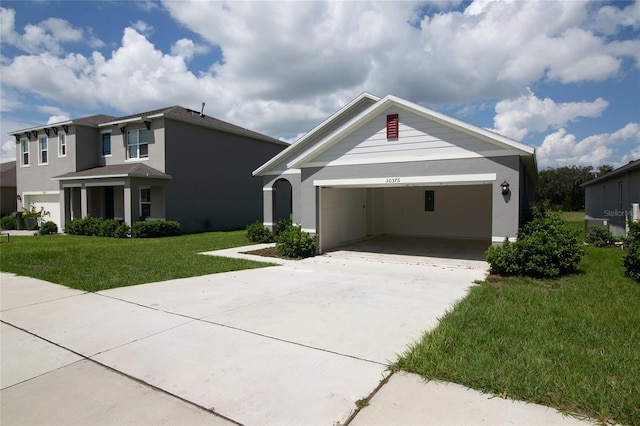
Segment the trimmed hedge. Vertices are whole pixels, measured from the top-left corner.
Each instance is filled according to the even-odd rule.
[[[628,246],[628,250],[623,259],[623,265],[625,269],[625,274],[629,277],[639,282],[640,282],[640,222],[629,222],[629,230],[625,239],[625,242]]]
[[[131,234],[133,238],[150,238],[174,236],[179,234],[180,230],[180,225],[177,221],[163,220],[154,220],[152,221],[140,221],[134,223],[131,229]]]
[[[306,232],[302,231],[301,226],[290,225],[281,231],[277,238],[276,247],[277,251],[282,255],[291,258],[303,258],[315,256],[318,248],[317,240],[317,236],[312,237]]]
[[[267,228],[260,221],[256,221],[256,222],[246,226],[246,236],[249,241],[257,243],[270,243],[274,241],[274,236],[272,232]]]
[[[40,227],[39,232],[42,235],[48,235],[57,234],[58,232],[58,228],[56,223],[52,221],[48,221],[43,223]]]

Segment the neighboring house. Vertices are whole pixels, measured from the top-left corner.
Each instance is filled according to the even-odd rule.
[[[595,225],[607,227],[615,236],[626,236],[626,224],[628,220],[640,220],[640,211],[638,205],[640,201],[640,160],[635,160],[611,172],[583,184],[585,191],[585,223],[587,230]]]
[[[506,237],[515,238],[525,211],[534,200],[534,183],[538,176],[534,148],[394,96],[380,98],[364,93],[255,171],[254,175],[264,177],[264,224],[272,229],[277,219],[291,215],[293,221],[301,225],[304,231],[319,235],[320,251],[373,236],[386,235],[478,240],[500,245]],[[502,184],[509,184],[503,191]]]
[[[16,161],[1,163],[0,166],[0,216],[4,216],[8,214],[16,211],[17,204],[16,195],[17,197],[16,186]]]
[[[139,220],[165,219],[179,221],[184,232],[197,232],[207,230],[239,229],[260,218],[262,211],[262,185],[251,176],[251,171],[283,150],[289,144],[179,106],[172,107],[121,117],[97,115],[11,132],[17,143],[17,191],[22,201],[20,207],[42,207],[51,214],[46,220],[54,220],[62,230],[66,222],[87,216],[124,221],[130,225]]]

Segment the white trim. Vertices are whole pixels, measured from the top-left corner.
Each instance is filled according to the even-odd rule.
[[[492,236],[491,240],[493,244],[494,243],[503,243],[505,239],[505,237],[503,236]],[[517,239],[517,237],[508,237],[509,242],[515,242]]]
[[[137,117],[121,120],[117,120],[99,124],[98,127],[104,127],[112,125],[124,124],[136,122],[143,122],[143,117],[139,116],[141,117]]]
[[[275,226],[276,225],[272,222],[263,222],[263,226],[267,227],[271,226]]]
[[[313,181],[313,185],[317,187],[395,187],[418,186],[468,185],[487,184],[495,182],[497,178],[496,173],[486,173],[484,174],[439,175],[423,176],[396,176],[369,178],[337,179],[322,179]]]
[[[50,180],[64,181],[85,180],[101,179],[110,178],[142,178],[165,179],[171,179],[171,176],[152,176],[137,174],[112,174],[110,175],[98,175],[84,176],[62,177],[55,177]],[[102,187],[102,184],[97,185]]]
[[[301,231],[311,234],[316,234],[316,229],[308,228],[301,228]]]
[[[58,190],[56,191],[26,191],[21,194],[27,196],[42,195],[59,195],[60,191]]]
[[[263,192],[270,192],[274,191],[274,188],[272,187],[263,187]]]

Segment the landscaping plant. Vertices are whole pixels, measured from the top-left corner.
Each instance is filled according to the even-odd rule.
[[[12,230],[16,229],[16,223],[15,216],[13,215],[6,215],[0,219],[0,228],[4,230]]]
[[[628,251],[623,258],[623,265],[625,269],[625,274],[640,283],[640,222],[629,222],[629,229],[625,241],[628,247]]]
[[[41,235],[48,235],[57,234],[58,230],[57,224],[52,221],[48,221],[43,223],[40,227],[39,231]]]
[[[590,233],[586,237],[586,242],[600,248],[607,247],[613,247],[616,241],[616,239],[610,231],[606,228],[600,226],[596,226],[592,228]]]
[[[180,233],[180,225],[177,221],[163,220],[155,220],[151,221],[140,221],[133,224],[131,228],[131,236],[134,238],[153,238],[175,236]]]
[[[249,241],[256,243],[272,243],[274,240],[274,234],[259,221],[246,226],[246,236]]]
[[[557,212],[551,211],[545,202],[532,208],[532,218],[525,226],[518,230],[516,242],[510,242],[506,238],[502,246],[491,246],[487,252],[486,260],[490,264],[492,273],[507,276],[523,276],[553,278],[574,272],[581,258],[585,252],[582,243],[575,233],[569,228]]]
[[[302,231],[301,226],[297,225],[288,225],[280,234],[277,239],[276,248],[281,255],[290,258],[303,258],[315,256],[318,247],[317,240],[317,236],[312,237],[306,232]]]

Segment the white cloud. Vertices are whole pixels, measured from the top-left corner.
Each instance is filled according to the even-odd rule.
[[[141,20],[137,20],[139,21],[133,22],[131,23],[131,27],[139,33],[144,35],[147,36],[151,35],[154,31],[154,27],[151,25]]]
[[[46,124],[50,124],[59,123],[70,120],[70,117],[67,115],[56,115],[49,117],[49,118]]]
[[[6,139],[2,144],[0,148],[0,163],[3,163],[16,160],[16,143],[12,140]]]
[[[184,38],[174,43],[171,49],[171,55],[183,57],[187,61],[193,58],[194,55],[207,53],[209,50],[208,46],[195,44],[192,40]]]
[[[640,123],[629,123],[624,127],[615,132],[607,134],[600,134],[587,137],[577,142],[575,135],[567,133],[565,129],[561,129],[545,137],[541,146],[537,151],[538,164],[541,169],[548,167],[555,168],[570,165],[580,165],[597,167],[603,164],[611,163],[610,158],[622,158],[620,162],[614,162],[614,166],[619,166],[631,159],[629,154],[617,155],[617,149],[629,143],[632,147],[632,155],[640,153]]]
[[[581,117],[599,117],[609,104],[606,100],[599,98],[592,102],[583,101],[579,102],[556,103],[551,98],[540,99],[529,89],[528,93],[517,98],[499,101],[496,105],[495,110],[494,124],[496,132],[517,140],[521,140],[531,133],[545,131],[550,128],[560,127]]]
[[[49,18],[37,24],[29,24],[24,27],[24,34],[17,33],[15,29],[15,10],[0,7],[0,37],[3,42],[13,46],[25,52],[32,54],[37,54],[45,52],[54,55],[61,55],[64,51],[62,43],[79,42],[85,42],[93,47],[101,47],[105,44],[98,39],[92,36],[86,37],[83,30],[75,27],[65,20],[58,18]]]

